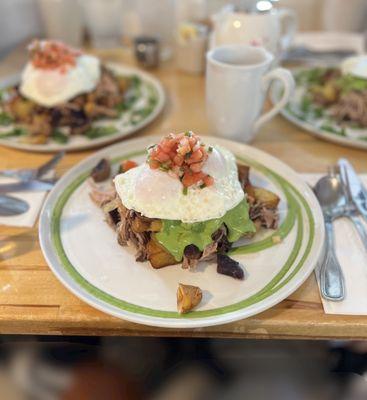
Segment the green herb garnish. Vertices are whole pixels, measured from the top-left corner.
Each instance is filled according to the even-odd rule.
[[[20,128],[16,128],[12,130],[7,132],[0,133],[0,138],[16,137],[23,136],[29,133],[24,129]]]
[[[58,143],[63,144],[67,143],[69,140],[69,136],[62,132],[61,130],[56,129],[52,132],[51,137],[54,141]]]
[[[169,171],[171,169],[165,164],[161,164],[159,167],[159,169],[165,172]]]
[[[10,125],[13,121],[13,120],[12,116],[4,112],[0,112],[0,124],[1,126],[5,126]]]
[[[367,89],[367,79],[361,78],[348,74],[347,75],[343,75],[338,79],[336,81],[336,85],[341,89],[342,93],[343,94],[347,93],[351,91],[363,91]]]
[[[183,195],[187,195],[188,193],[188,188],[186,187],[184,187],[182,191]]]
[[[346,131],[344,127],[341,128],[337,128],[331,125],[325,124],[321,126],[321,129],[326,131],[332,133],[336,134],[340,136],[346,136]]]
[[[89,138],[90,139],[94,139],[102,137],[111,135],[117,133],[117,129],[113,126],[100,126],[91,128],[87,131],[86,130],[85,136]]]
[[[213,152],[213,147],[211,146],[208,147],[208,152],[211,153]]]
[[[140,77],[136,75],[134,75],[130,77],[129,80],[130,85],[134,88],[136,88],[140,86],[142,82]]]

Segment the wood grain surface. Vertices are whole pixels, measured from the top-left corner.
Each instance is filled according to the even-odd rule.
[[[74,296],[60,284],[48,267],[40,250],[37,227],[26,229],[0,226],[0,333],[83,335],[173,336],[202,337],[271,338],[313,338],[356,339],[367,338],[367,317],[328,315],[324,314],[315,280],[314,274],[290,297],[271,309],[256,316],[233,323],[214,327],[186,330],[160,329],[134,324],[109,316],[90,307]],[[278,116],[264,127],[253,142],[253,146],[276,156],[299,172],[323,172],[341,156],[349,158],[360,172],[367,172],[367,152],[346,148],[316,139]],[[149,126],[138,133],[136,137],[190,129],[201,135],[210,134],[205,112],[205,81],[203,76],[192,76],[178,72],[172,61],[151,72],[162,81],[167,94],[168,102],[162,115]],[[0,168],[34,167],[50,158],[47,154],[28,153],[0,147]],[[19,71],[26,56],[21,47],[0,64],[0,77]],[[66,155],[57,170],[60,175],[91,153],[86,151]],[[105,60],[133,64],[128,51],[115,50],[98,53]]]

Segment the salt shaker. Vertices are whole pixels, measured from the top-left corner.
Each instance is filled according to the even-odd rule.
[[[146,68],[153,68],[159,66],[159,58],[160,48],[158,39],[148,36],[140,36],[135,38],[134,43],[134,51],[137,62],[141,65]]]

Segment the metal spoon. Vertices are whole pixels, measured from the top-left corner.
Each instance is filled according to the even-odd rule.
[[[6,195],[0,195],[0,216],[11,216],[23,214],[29,210],[29,204],[25,201],[12,196]]]
[[[321,178],[314,187],[314,191],[322,208],[325,223],[327,243],[325,259],[320,271],[320,282],[321,292],[324,298],[333,301],[339,301],[344,299],[345,294],[343,274],[339,263],[336,256],[335,249],[334,234],[332,221],[341,216],[341,206],[344,201],[344,194],[339,180],[337,177],[329,175]]]

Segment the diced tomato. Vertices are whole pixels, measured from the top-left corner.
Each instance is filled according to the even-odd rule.
[[[65,73],[67,70],[69,68],[76,65],[76,58],[82,53],[77,50],[67,46],[63,42],[48,40],[50,41],[39,41],[35,40],[29,47],[31,63],[37,68],[44,69],[59,69],[61,73]]]
[[[196,145],[197,141],[196,137],[192,136],[191,138],[190,136],[188,140],[191,147],[192,148]]]
[[[191,150],[191,148],[189,144],[190,143],[186,143],[182,145],[180,143],[180,145],[177,150],[178,153],[184,156],[184,155],[188,154]]]
[[[194,163],[190,165],[190,167],[191,171],[196,172],[196,173],[201,171],[202,168],[204,163],[202,162],[197,162],[199,163]]]
[[[194,151],[187,161],[188,164],[195,163],[201,161],[203,157],[203,154],[201,150]]]
[[[176,165],[181,166],[182,166],[182,165],[184,161],[184,157],[179,154],[176,154],[173,160]]]
[[[121,168],[123,172],[127,172],[129,170],[138,166],[138,165],[135,161],[131,160],[124,160],[121,164]]]
[[[208,175],[203,179],[204,184],[208,187],[213,185],[214,183],[214,178]]]
[[[205,183],[205,187],[214,184],[214,179],[202,172],[203,166],[208,157],[208,153],[205,146],[196,135],[191,132],[186,132],[175,135],[170,134],[163,138],[160,143],[149,150],[149,164],[152,169],[163,167],[171,176],[175,176],[181,179],[184,187],[188,187],[197,184]]]
[[[182,179],[182,183],[184,187],[188,187],[194,184],[195,183],[193,178],[193,174],[189,172],[186,172],[183,177]]]

